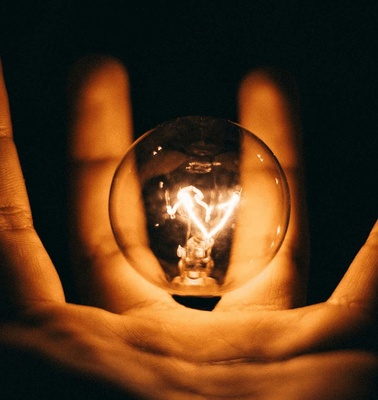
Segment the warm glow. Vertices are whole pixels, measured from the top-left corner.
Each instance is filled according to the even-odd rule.
[[[198,216],[195,211],[196,205],[202,207],[205,211],[205,222],[207,223],[211,221],[211,216],[215,206],[210,206],[205,202],[203,200],[204,196],[200,189],[193,186],[188,186],[179,190],[178,195],[177,193],[178,202],[171,206],[167,205],[167,211],[169,215],[173,217],[176,213],[180,206],[184,208],[192,222],[196,225],[206,239],[214,236],[221,230],[228,220],[240,199],[240,192],[234,192],[230,200],[226,202],[218,204],[216,207],[224,212],[222,217],[218,224],[209,232]]]

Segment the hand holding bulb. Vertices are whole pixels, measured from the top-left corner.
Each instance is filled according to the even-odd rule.
[[[287,232],[279,250],[272,261],[243,286],[225,293],[213,312],[194,310],[178,305],[169,293],[146,280],[129,265],[114,240],[108,216],[108,199],[111,182],[116,168],[131,142],[131,116],[125,72],[117,61],[106,59],[92,59],[78,66],[76,70],[71,147],[73,166],[73,227],[78,276],[87,306],[66,303],[61,284],[52,263],[31,224],[30,211],[11,132],[8,104],[4,84],[0,81],[0,119],[2,127],[0,141],[0,197],[6,206],[1,209],[0,253],[1,289],[2,300],[0,334],[2,361],[15,362],[14,352],[26,352],[16,371],[24,371],[28,379],[10,379],[6,382],[15,382],[14,390],[29,394],[36,390],[49,390],[51,383],[74,381],[63,386],[67,397],[81,389],[76,377],[88,382],[87,390],[98,396],[99,385],[108,385],[109,393],[116,388],[119,396],[169,400],[203,398],[277,399],[282,398],[321,399],[325,400],[370,399],[378,362],[367,340],[370,334],[374,340],[377,305],[376,224],[371,235],[329,300],[313,306],[293,308],[303,301],[307,251],[305,211],[300,166],[298,131],[287,94],[272,76],[265,72],[254,73],[242,83],[240,99],[240,123],[260,136],[276,154],[285,172],[291,193],[291,216]],[[160,271],[161,266],[149,249],[146,232],[141,230],[146,216],[139,200],[141,189],[138,178],[128,181],[138,195],[128,200],[129,208],[133,205],[129,226],[135,246],[135,258],[138,254],[150,268]],[[233,245],[235,272],[250,256],[249,249],[242,245],[248,224],[240,224],[234,235],[238,240]],[[196,190],[185,184],[185,193],[194,202],[210,204]],[[33,357],[50,372],[42,385],[43,375],[36,373]],[[175,201],[164,200],[168,219],[178,208]],[[250,189],[247,178],[233,193],[240,193],[240,200]],[[338,376],[331,385],[328,376]],[[2,376],[10,371],[5,367]]]

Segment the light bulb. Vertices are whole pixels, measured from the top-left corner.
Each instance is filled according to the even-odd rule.
[[[241,286],[261,273],[279,250],[285,235],[289,219],[289,194],[285,175],[273,153],[259,138],[236,123],[211,117],[182,117],[164,123],[141,136],[129,149],[117,169],[112,182],[109,204],[110,221],[117,242],[131,267],[135,268],[145,279],[173,294],[188,296],[217,296]]]

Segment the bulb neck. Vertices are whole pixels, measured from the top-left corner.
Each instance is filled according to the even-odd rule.
[[[211,256],[211,252],[214,244],[214,238],[201,238],[197,236],[193,236],[188,239],[184,247],[180,245],[177,250],[177,253],[180,258],[178,265],[179,269],[180,279],[186,283],[189,279],[191,284],[204,285],[207,279],[210,275],[214,265],[214,262]]]

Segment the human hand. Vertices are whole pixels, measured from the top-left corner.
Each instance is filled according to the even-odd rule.
[[[212,399],[232,397],[254,399],[367,399],[376,373],[377,361],[369,343],[360,339],[373,335],[377,302],[376,228],[330,299],[323,304],[287,310],[302,299],[302,266],[290,262],[298,253],[289,253],[290,248],[298,249],[289,242],[282,256],[284,273],[275,276],[271,272],[254,285],[263,289],[250,297],[246,289],[224,296],[216,310],[210,313],[185,308],[177,304],[166,293],[142,280],[126,263],[113,242],[107,216],[107,199],[109,186],[115,167],[131,139],[131,120],[127,92],[127,82],[122,66],[111,60],[103,60],[93,68],[82,82],[76,98],[71,152],[76,171],[73,176],[73,192],[78,195],[73,205],[76,234],[77,265],[87,284],[86,302],[102,308],[66,304],[57,273],[32,226],[27,198],[11,134],[9,113],[4,86],[1,86],[1,120],[0,184],[2,207],[0,245],[2,304],[2,324],[0,330],[0,343],[7,348],[20,349],[46,360],[56,369],[117,387],[125,394],[156,399]],[[337,373],[337,383],[329,383],[329,376]],[[285,289],[282,296],[276,296],[275,288]]]

